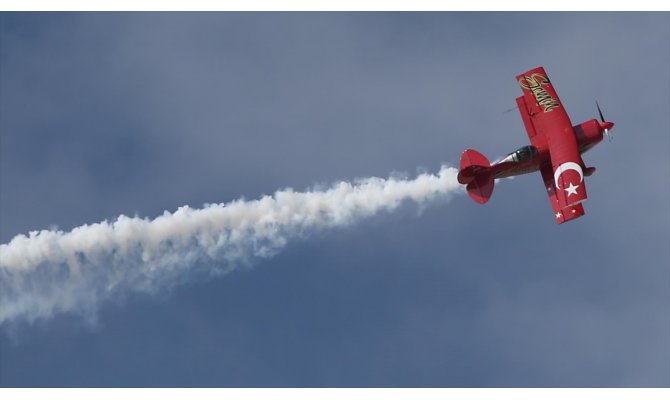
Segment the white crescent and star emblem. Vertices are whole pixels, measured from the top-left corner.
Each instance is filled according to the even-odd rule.
[[[580,184],[583,180],[583,171],[580,165],[574,162],[567,162],[560,165],[556,169],[554,173],[555,184],[558,189],[559,185],[559,179],[563,172],[570,170],[574,170],[579,174],[580,178]],[[567,197],[573,194],[577,195],[577,188],[579,188],[579,185],[574,185],[571,181],[570,184],[567,188],[563,189],[567,192]]]

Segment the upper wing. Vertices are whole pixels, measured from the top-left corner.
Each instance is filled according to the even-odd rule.
[[[548,149],[550,154],[552,174],[556,188],[555,195],[558,200],[560,210],[569,206],[575,206],[587,199],[584,181],[583,164],[572,124],[551,83],[546,73],[542,67],[538,67],[516,77],[524,96],[517,99],[524,123],[532,143],[540,149]]]
[[[523,122],[532,145],[538,148],[548,148],[547,135],[551,133],[557,127],[571,127],[572,125],[567,114],[560,101],[545,71],[542,67],[538,67],[517,76],[516,79],[522,90],[523,96],[517,98],[516,100]]]
[[[543,135],[539,135],[535,127],[533,122],[532,115],[527,107],[526,102],[524,96],[521,96],[515,99],[522,118],[527,134],[530,140],[531,144],[537,148],[546,148],[546,137]]]
[[[545,71],[541,66],[517,76],[516,78],[523,92],[523,97],[524,107],[520,109],[525,122],[526,115],[530,119],[536,135],[543,135],[547,134],[558,125],[572,127],[572,125],[566,111],[562,105],[554,88]]]
[[[554,183],[553,170],[550,163],[546,163],[541,168],[541,173],[554,214],[557,223],[560,224],[580,217],[585,214],[583,206],[581,203],[563,208],[562,209],[559,203],[559,199],[556,193],[556,187]]]

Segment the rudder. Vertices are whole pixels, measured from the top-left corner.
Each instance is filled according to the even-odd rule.
[[[487,202],[490,198],[492,194],[494,187],[495,181],[491,173],[483,173],[485,174],[478,175],[468,183],[466,187],[468,194],[473,200],[479,204],[483,204]]]

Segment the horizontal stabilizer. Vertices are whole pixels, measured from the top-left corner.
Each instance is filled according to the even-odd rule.
[[[462,153],[460,161],[460,168],[457,179],[462,184],[469,184],[477,175],[488,172],[490,165],[489,160],[483,155],[477,151],[469,148]]]

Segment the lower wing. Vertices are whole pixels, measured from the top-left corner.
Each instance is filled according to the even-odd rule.
[[[557,223],[560,224],[580,217],[585,214],[583,206],[581,203],[563,208],[561,208],[556,191],[556,187],[554,181],[554,172],[551,163],[546,163],[541,168],[541,173],[554,214]]]

